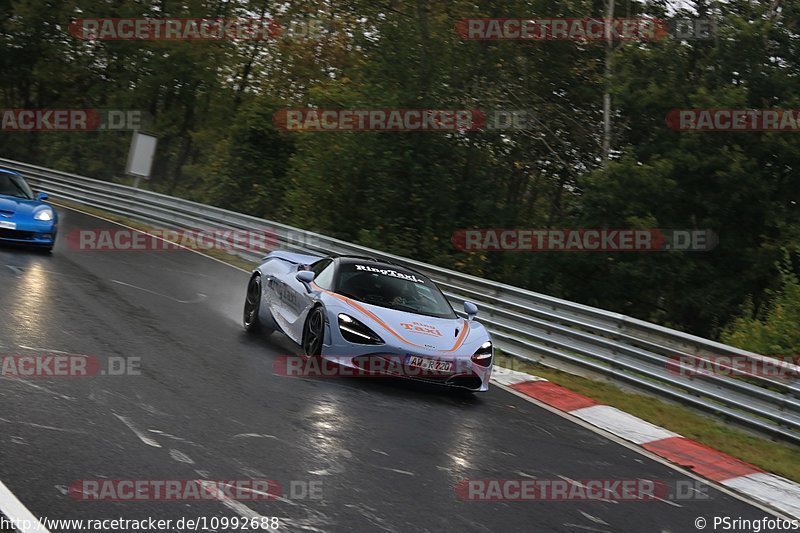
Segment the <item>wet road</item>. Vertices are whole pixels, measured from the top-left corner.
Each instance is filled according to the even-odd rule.
[[[223,517],[280,517],[280,531],[636,531],[692,531],[697,516],[725,515],[757,519],[765,513],[712,488],[707,500],[668,502],[557,501],[553,502],[463,502],[453,489],[460,480],[477,478],[628,479],[688,480],[684,475],[496,387],[473,397],[409,383],[378,379],[291,379],[274,374],[272,365],[278,356],[299,352],[283,335],[254,339],[244,334],[239,322],[248,274],[190,251],[84,252],[68,249],[62,238],[70,230],[111,227],[112,223],[60,208],[62,239],[52,255],[0,247],[0,355],[80,354],[105,360],[139,362],[140,375],[19,379],[0,377],[0,479],[35,515],[61,519]],[[224,501],[154,502],[82,501],[70,496],[68,486],[83,479],[234,480],[255,478],[276,480],[288,498],[275,501]],[[321,498],[297,497],[305,489],[321,490]]]

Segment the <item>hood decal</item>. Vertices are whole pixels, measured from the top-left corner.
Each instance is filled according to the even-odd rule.
[[[410,331],[421,334],[430,335],[436,337],[441,337],[442,333],[436,326],[427,324],[417,321],[411,322],[401,322],[400,325],[408,331]]]
[[[469,329],[469,325],[468,321],[464,320],[464,327],[456,341],[455,345],[451,349],[442,351],[446,352],[453,352],[460,348],[463,344],[468,334]]]
[[[325,293],[342,301],[369,317],[398,340],[415,347],[431,349],[429,345],[420,345],[408,340],[395,330],[388,324],[372,312],[352,299],[322,288],[314,284],[315,289]],[[450,353],[454,352],[462,346],[468,335],[469,325],[467,321],[463,319],[463,328],[455,343],[452,348],[445,350],[437,350],[443,353]],[[408,330],[414,331],[412,327],[425,327],[420,323],[415,322],[411,323],[402,323],[401,325]],[[432,333],[433,336],[441,336],[440,331],[439,334]],[[421,331],[415,331],[418,333],[425,333]]]

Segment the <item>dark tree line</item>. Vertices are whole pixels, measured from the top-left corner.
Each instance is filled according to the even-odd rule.
[[[0,0],[0,100],[3,108],[123,108],[144,110],[154,119],[149,129],[159,136],[159,151],[150,188],[267,218],[701,334],[717,336],[738,316],[724,337],[746,346],[756,318],[775,320],[775,309],[799,304],[793,299],[774,303],[793,291],[797,261],[800,134],[775,132],[689,133],[672,131],[664,122],[668,111],[678,108],[800,108],[800,9],[793,2],[695,1],[692,10],[674,11],[672,1],[616,1],[616,17],[699,17],[716,21],[717,33],[704,40],[619,41],[613,44],[609,73],[603,41],[464,41],[455,30],[456,20],[472,17],[603,17],[604,2],[413,0],[188,1]],[[463,253],[454,249],[449,238],[456,229],[483,227],[565,228],[570,227],[712,228],[721,238],[712,252],[604,253]],[[530,128],[525,131],[304,133],[278,130],[271,119],[277,110],[306,107],[341,108],[524,109],[536,112]],[[70,19],[86,17],[272,17],[282,20],[320,19],[326,31],[317,38],[283,37],[267,41],[183,42],[153,41],[82,41],[66,32]],[[105,179],[121,179],[130,138],[127,132],[0,134],[0,155]],[[603,165],[603,93],[611,94],[612,124],[609,160]]]

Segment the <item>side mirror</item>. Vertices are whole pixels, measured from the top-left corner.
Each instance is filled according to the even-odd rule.
[[[302,270],[296,273],[296,279],[302,283],[306,284],[310,284],[315,278],[315,272],[307,270]]]
[[[47,200],[49,197],[49,195],[47,193],[43,192],[39,192],[36,196],[36,200],[41,201]]]
[[[468,315],[468,319],[471,320],[477,315],[478,309],[477,305],[468,301],[464,301],[464,312]]]

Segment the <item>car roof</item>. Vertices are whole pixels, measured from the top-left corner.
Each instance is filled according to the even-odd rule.
[[[334,255],[329,256],[334,259],[338,259],[345,262],[367,261],[376,262],[380,262],[378,259],[370,256],[346,255],[338,255],[334,254]]]
[[[9,169],[1,168],[0,167],[0,172],[9,174],[14,175],[19,177],[23,177],[17,172]]]

